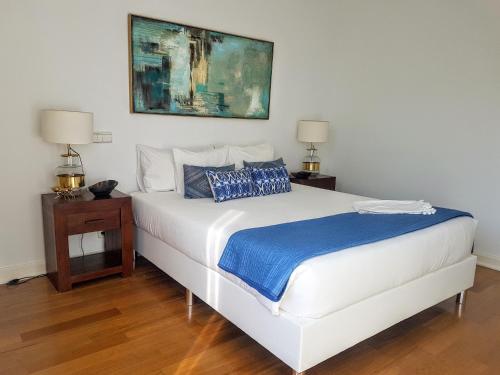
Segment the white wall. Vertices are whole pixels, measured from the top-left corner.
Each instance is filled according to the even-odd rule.
[[[480,221],[476,243],[476,252],[492,265],[500,266],[500,9],[498,0],[378,1],[345,0],[332,2],[329,36],[331,82],[329,86],[330,113],[327,117],[334,122],[335,139],[328,157],[331,172],[336,173],[340,190],[383,198],[426,199],[435,204],[471,211]]]
[[[246,144],[265,140],[274,143],[279,154],[285,157],[292,169],[297,168],[304,153],[302,146],[295,141],[296,120],[306,118],[325,119],[325,93],[329,86],[323,83],[328,64],[324,47],[327,14],[322,6],[311,7],[308,2],[298,0],[258,1],[211,0],[151,0],[143,1],[105,0],[0,0],[0,48],[1,52],[0,83],[0,112],[2,116],[1,166],[0,267],[0,281],[43,270],[43,242],[40,194],[49,191],[54,182],[52,172],[59,161],[57,146],[45,143],[39,136],[38,111],[44,108],[72,109],[95,112],[95,129],[113,131],[113,144],[98,144],[79,147],[86,166],[88,184],[104,178],[117,178],[123,191],[135,190],[135,143],[157,146],[195,146],[216,143]],[[134,13],[274,41],[275,45],[271,97],[271,115],[269,121],[197,118],[130,114],[128,107],[128,68],[127,13]]]
[[[53,182],[52,171],[58,162],[56,146],[44,143],[38,135],[37,112],[43,108],[75,109],[95,112],[95,129],[113,131],[114,143],[80,146],[88,171],[88,183],[105,178],[117,178],[123,191],[135,190],[135,144],[194,146],[210,143],[249,143],[265,140],[273,142],[292,168],[297,168],[304,151],[295,140],[296,120],[306,118],[327,119],[334,123],[334,141],[321,149],[324,170],[337,175],[340,190],[384,198],[423,198],[436,204],[472,211],[481,222],[476,243],[476,251],[494,262],[500,255],[499,211],[500,116],[500,13],[498,0],[389,1],[335,0],[300,1],[170,0],[127,1],[123,0],[0,0],[0,112],[2,116],[1,167],[0,280],[36,272],[43,268],[43,241],[39,194],[48,191]],[[130,12],[275,41],[271,107],[270,121],[213,119],[128,114],[127,16]]]

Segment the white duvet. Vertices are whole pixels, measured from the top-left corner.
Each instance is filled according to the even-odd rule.
[[[302,263],[292,274],[282,299],[277,302],[270,301],[236,277],[218,268],[217,263],[231,234],[242,229],[320,217],[352,211],[352,202],[369,198],[292,184],[292,192],[262,197],[249,198],[217,203],[210,199],[185,199],[175,192],[133,193],[133,208],[136,225],[200,263],[217,271],[255,295],[258,300],[275,314],[282,310],[299,317],[318,318],[444,267],[460,261],[470,254],[477,221],[468,217],[457,218],[413,233],[313,258]]]

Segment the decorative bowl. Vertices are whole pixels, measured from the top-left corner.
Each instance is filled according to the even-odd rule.
[[[88,187],[89,191],[93,193],[96,197],[106,197],[110,195],[110,194],[115,188],[118,184],[118,182],[114,180],[105,180]]]

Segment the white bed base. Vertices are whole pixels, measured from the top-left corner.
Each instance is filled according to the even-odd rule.
[[[473,285],[477,257],[472,255],[460,262],[431,273],[410,282],[361,301],[319,319],[310,319],[298,318],[284,312],[277,316],[273,316],[270,311],[260,304],[255,297],[217,272],[193,260],[179,251],[137,227],[135,239],[135,250],[193,293],[250,336],[298,373],[302,372],[391,326],[467,289]]]

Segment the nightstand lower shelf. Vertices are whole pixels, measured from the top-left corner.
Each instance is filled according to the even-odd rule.
[[[70,258],[70,264],[71,282],[74,283],[93,279],[123,272],[122,261],[122,254],[121,249],[117,250],[110,250],[98,253],[82,256]]]

